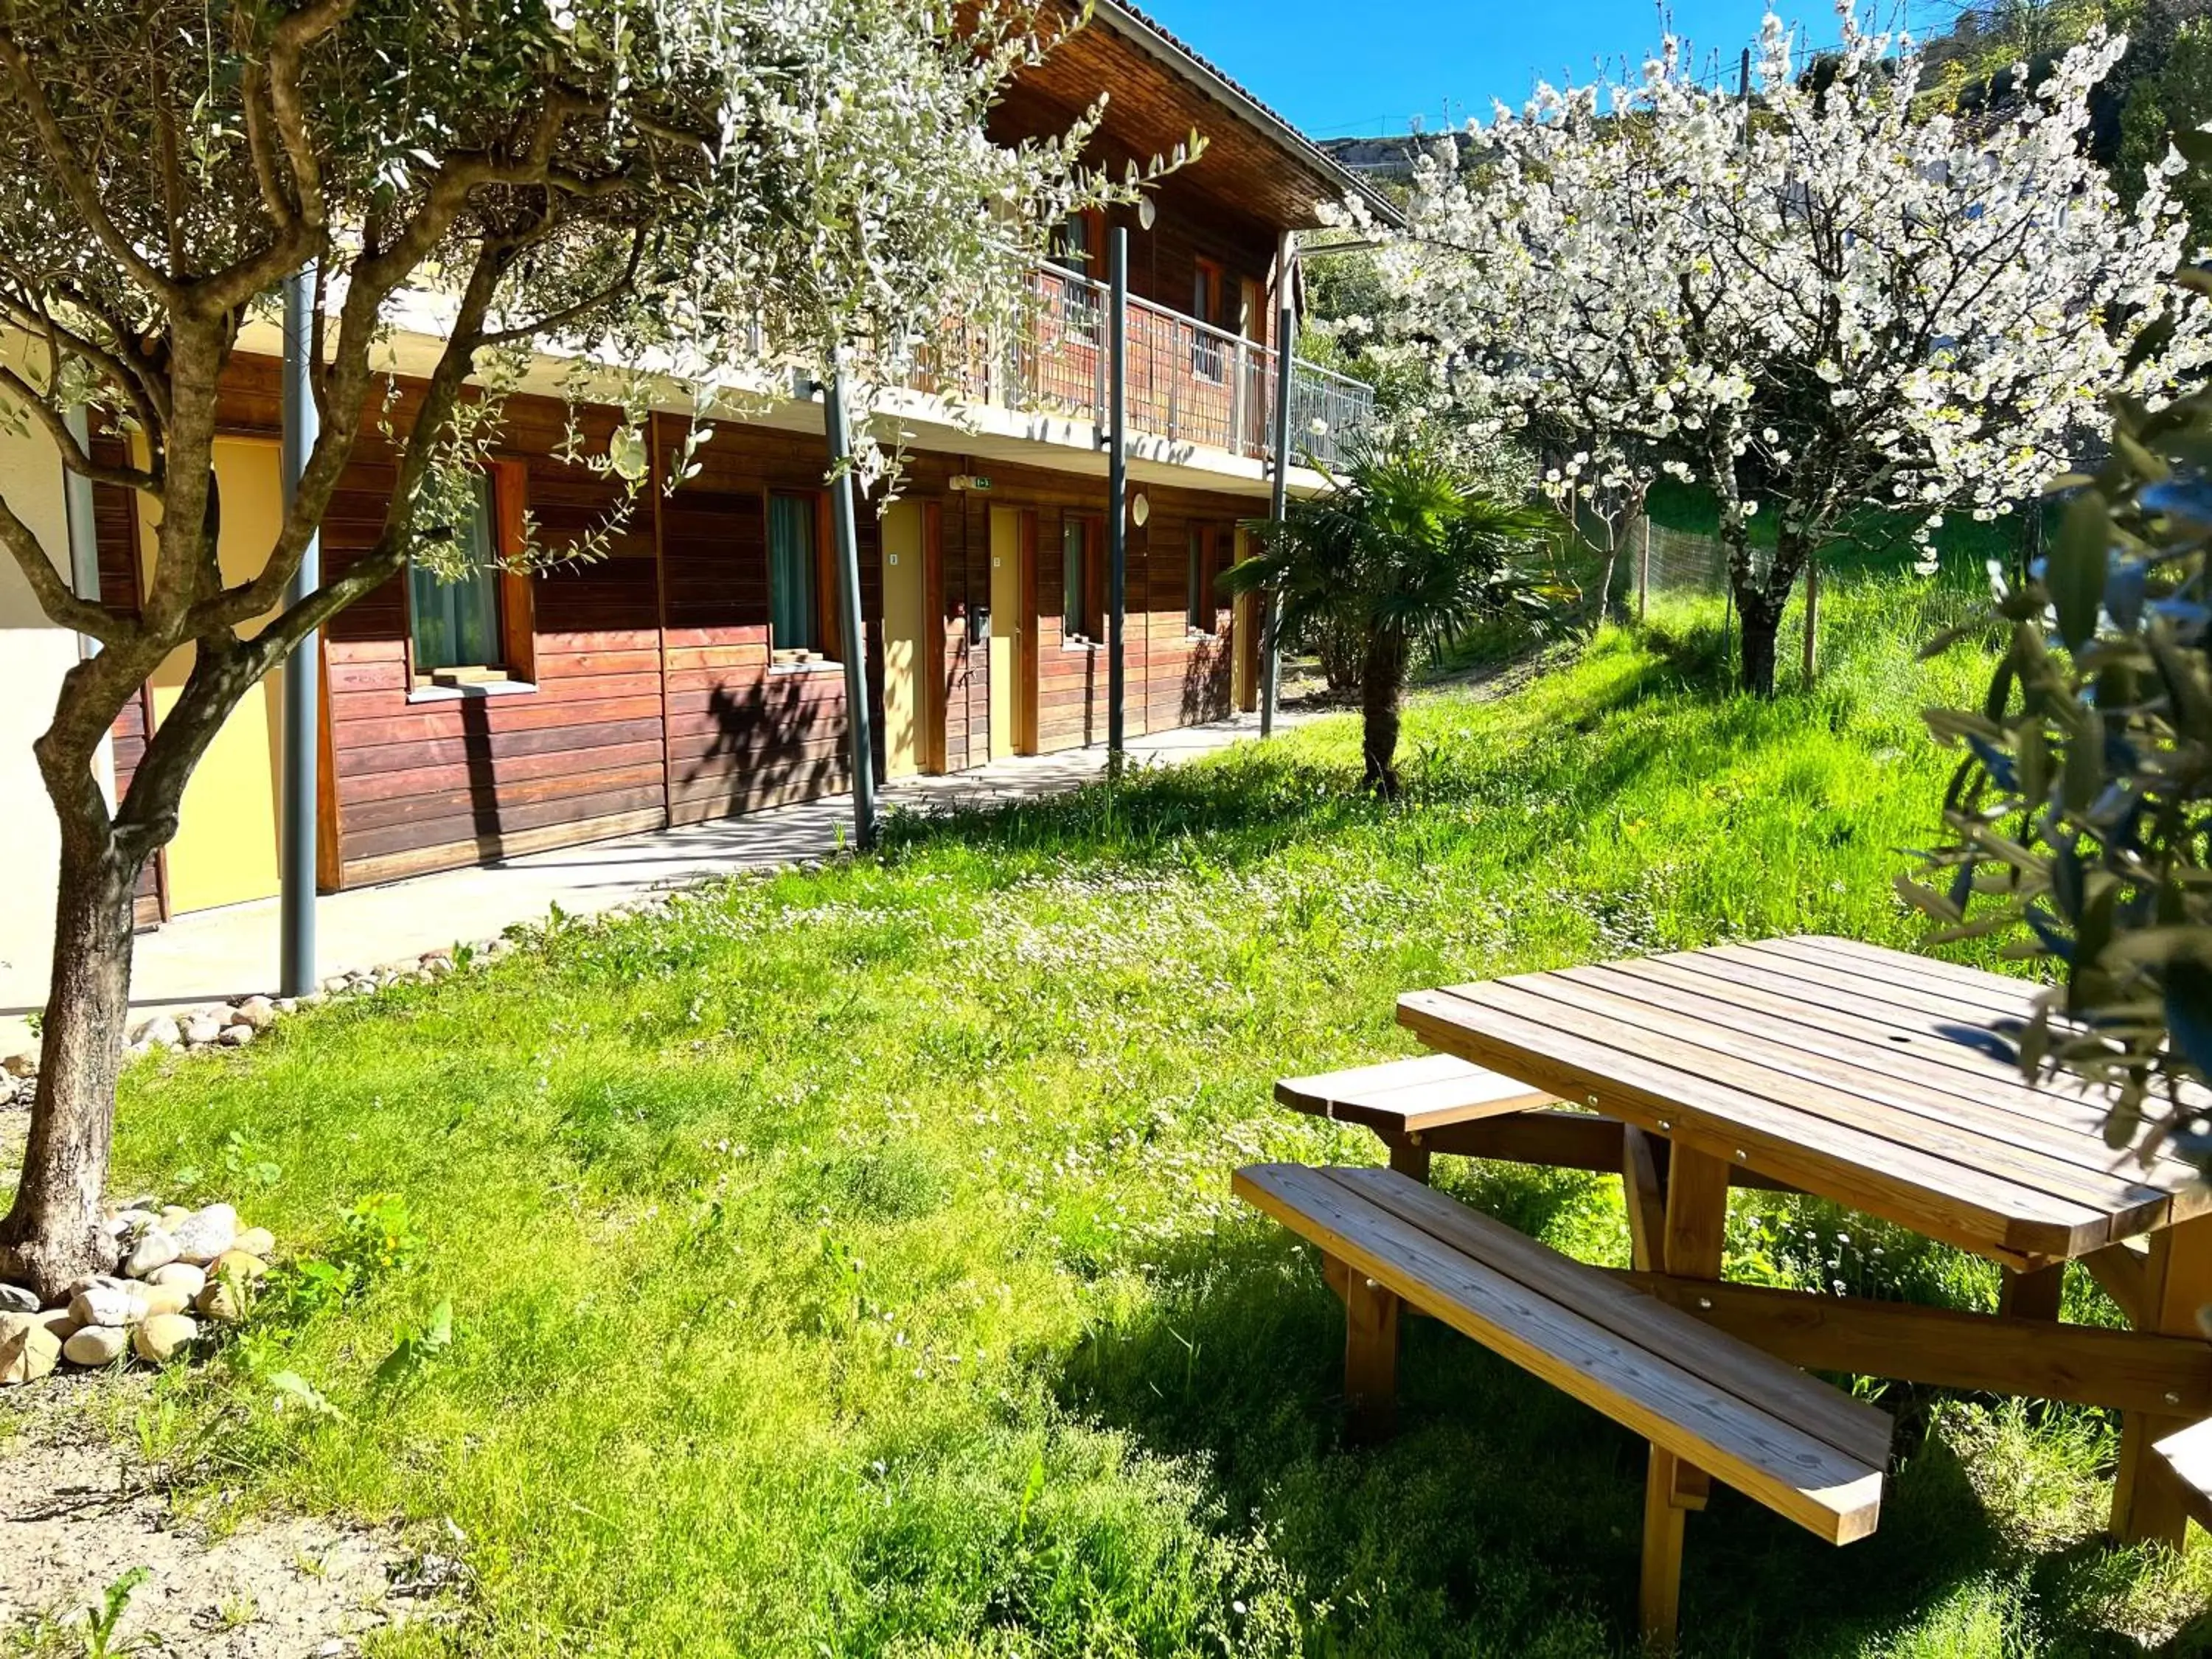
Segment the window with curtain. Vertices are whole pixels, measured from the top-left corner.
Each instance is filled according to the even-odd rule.
[[[1104,638],[1104,573],[1100,546],[1100,526],[1097,520],[1071,514],[1063,518],[1063,637],[1071,641],[1097,641]]]
[[[769,592],[772,649],[778,650],[823,650],[818,592],[817,500],[808,495],[778,494],[770,495],[769,508]]]
[[[442,669],[500,666],[504,657],[500,606],[501,571],[496,566],[491,483],[479,478],[466,519],[454,528],[470,560],[468,572],[457,580],[446,580],[431,569],[410,562],[408,576],[410,621],[415,674],[426,678]]]
[[[1210,636],[1217,632],[1218,598],[1215,584],[1218,574],[1221,532],[1212,527],[1193,525],[1188,530],[1186,623],[1190,631]]]

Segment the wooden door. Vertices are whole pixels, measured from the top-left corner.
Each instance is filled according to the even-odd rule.
[[[929,749],[927,733],[930,718],[929,687],[926,670],[925,630],[930,609],[927,592],[923,507],[920,502],[902,500],[889,509],[882,521],[884,620],[883,696],[886,775],[895,778],[921,771]]]
[[[989,653],[990,696],[990,756],[994,759],[1034,750],[1032,714],[1036,686],[1034,592],[1035,513],[1018,508],[994,507],[990,510],[991,623]]]

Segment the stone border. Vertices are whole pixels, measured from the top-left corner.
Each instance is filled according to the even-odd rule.
[[[467,945],[429,950],[415,957],[325,975],[318,991],[296,999],[269,993],[148,1017],[132,1028],[124,1052],[125,1064],[155,1048],[178,1054],[246,1048],[288,1015],[338,999],[372,994],[397,985],[434,981],[461,970],[454,951],[466,949],[469,966],[489,965],[512,953],[542,922],[512,923],[500,936]],[[578,924],[599,925],[663,914],[672,899],[732,880],[763,880],[821,869],[854,856],[848,852],[696,877],[648,895],[575,916]],[[40,1068],[40,1048],[36,1046],[0,1057],[0,1108],[32,1104]]]

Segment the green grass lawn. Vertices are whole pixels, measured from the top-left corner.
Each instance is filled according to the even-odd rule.
[[[994,815],[896,826],[881,860],[724,885],[653,921],[548,928],[497,967],[300,1018],[242,1055],[140,1065],[125,1084],[118,1182],[169,1186],[182,1169],[353,1282],[295,1274],[217,1364],[163,1379],[125,1427],[228,1499],[458,1525],[477,1584],[459,1623],[383,1638],[392,1654],[1600,1655],[1632,1650],[1642,1443],[1450,1334],[1419,1322],[1406,1341],[1404,1432],[1376,1451],[1344,1446],[1336,1401],[1342,1318],[1311,1254],[1227,1200],[1230,1169],[1260,1156],[1372,1160],[1375,1143],[1273,1109],[1273,1077],[1412,1051],[1391,1016],[1400,989],[1725,938],[1820,929],[1908,945],[1916,929],[1889,894],[1903,848],[1927,840],[1946,764],[1920,733],[1918,704],[1978,684],[1975,661],[1916,665],[1910,647],[1962,605],[1956,592],[1869,580],[1832,586],[1826,683],[1768,706],[1717,695],[1710,634],[1613,635],[1506,696],[1436,693],[1412,710],[1408,800],[1387,810],[1355,797],[1357,729],[1337,719],[1212,763]],[[1875,1538],[1838,1552],[1727,1492],[1691,1522],[1684,1620],[1689,1653],[1968,1658],[2188,1651],[2212,1571],[2096,1547],[2112,1429],[2098,1415],[1888,1389],[1904,1456]],[[1993,1269],[1808,1203],[1746,1195],[1730,1226],[1732,1272],[1987,1306]],[[1594,1177],[1446,1163],[1439,1177],[1464,1197],[1591,1260],[1626,1260],[1617,1185]]]

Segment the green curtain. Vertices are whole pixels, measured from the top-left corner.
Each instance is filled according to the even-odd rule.
[[[776,495],[769,501],[769,592],[772,649],[819,649],[818,609],[816,595],[817,561],[816,502],[811,497]]]
[[[471,563],[468,573],[455,581],[443,580],[433,571],[411,562],[408,571],[416,672],[424,674],[439,668],[500,665],[502,657],[498,599],[499,572],[495,567],[489,483],[478,487],[469,517],[458,528]]]
[[[1070,516],[1063,520],[1063,633],[1068,636],[1087,635],[1086,573],[1085,567],[1085,526],[1080,520]]]

